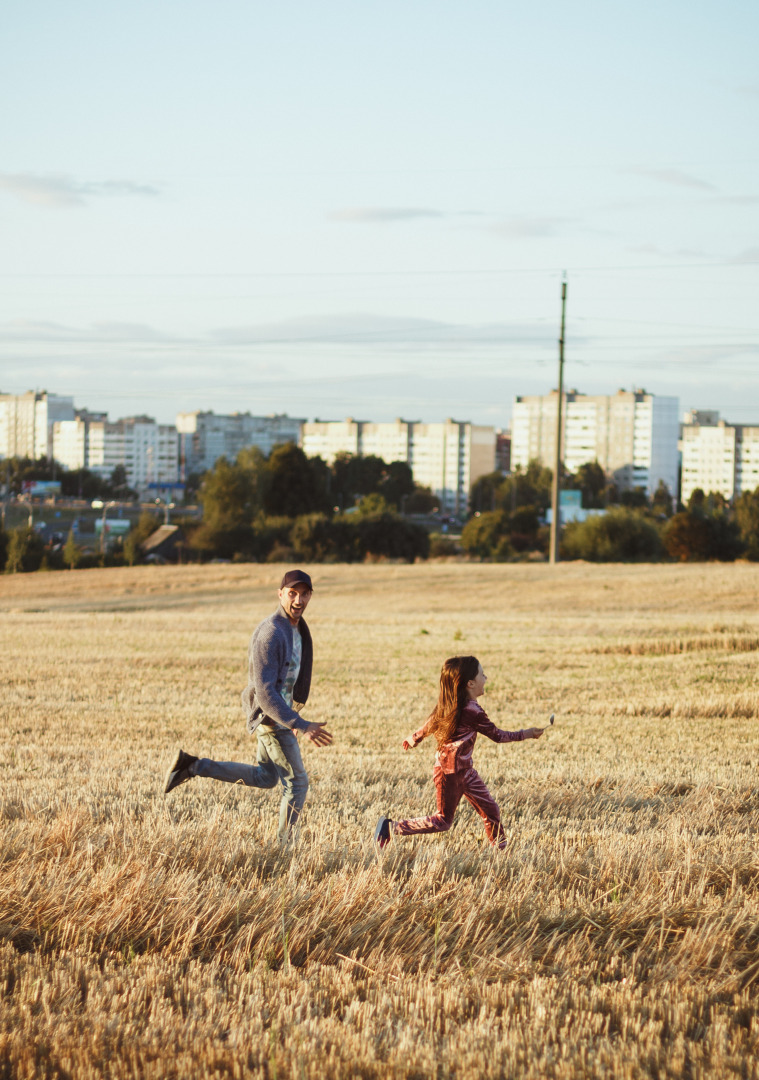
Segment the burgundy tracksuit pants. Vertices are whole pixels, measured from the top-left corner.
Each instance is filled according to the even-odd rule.
[[[413,835],[447,831],[451,827],[457,807],[462,797],[467,799],[483,820],[488,839],[491,844],[502,848],[506,846],[506,838],[501,824],[499,808],[482,779],[473,767],[463,772],[445,773],[439,765],[433,767],[433,780],[436,790],[437,814],[426,817],[396,821],[394,827],[395,835]]]

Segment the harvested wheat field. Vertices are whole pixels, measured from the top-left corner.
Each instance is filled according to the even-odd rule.
[[[759,1077],[759,780],[759,567],[745,566],[428,565],[313,566],[316,590],[307,617],[315,639],[316,671],[306,717],[331,721],[333,747],[304,749],[312,785],[298,843],[282,851],[275,840],[278,794],[196,779],[163,798],[163,774],[175,746],[220,759],[253,760],[255,741],[245,734],[240,706],[249,632],[273,608],[281,567],[241,566],[118,569],[29,575],[0,579],[2,694],[0,708],[0,1075],[11,1077],[256,1077],[279,1078],[490,1077]],[[465,803],[447,835],[396,840],[379,854],[371,841],[376,818],[432,812],[431,741],[404,755],[399,744],[435,704],[440,663],[448,654],[478,654],[490,678],[482,704],[499,726],[513,729],[544,723],[554,710],[557,724],[540,741],[498,746],[479,738],[474,761],[500,804],[510,843],[502,853],[488,848],[480,821]]]

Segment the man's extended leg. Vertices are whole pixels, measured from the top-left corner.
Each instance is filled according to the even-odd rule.
[[[188,770],[191,776],[202,776],[230,783],[241,783],[248,787],[265,788],[274,788],[279,777],[279,772],[259,740],[256,766],[235,762],[221,762],[211,759],[201,758],[191,764]]]
[[[308,789],[308,779],[303,762],[297,738],[293,732],[283,727],[272,729],[259,727],[258,732],[259,744],[276,770],[283,787],[283,792],[280,808],[278,835],[280,842],[285,842],[296,824],[304,805]]]

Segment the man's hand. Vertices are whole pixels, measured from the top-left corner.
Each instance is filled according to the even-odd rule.
[[[324,729],[327,722],[308,722],[308,726],[305,731],[305,736],[317,746],[325,746],[331,744],[333,740],[333,735]]]
[[[403,751],[407,751],[411,749],[411,744],[408,739],[404,739],[402,745]]]
[[[533,728],[525,729],[525,738],[532,739],[537,739],[541,737],[545,729],[536,727],[531,727]]]

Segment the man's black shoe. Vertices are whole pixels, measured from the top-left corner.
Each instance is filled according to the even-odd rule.
[[[167,772],[165,780],[164,793],[168,793],[175,788],[185,782],[189,781],[193,776],[189,771],[189,767],[197,761],[197,757],[186,753],[180,748],[176,754]]]
[[[380,848],[382,848],[390,842],[392,821],[384,815],[379,820],[375,830],[374,838]]]

